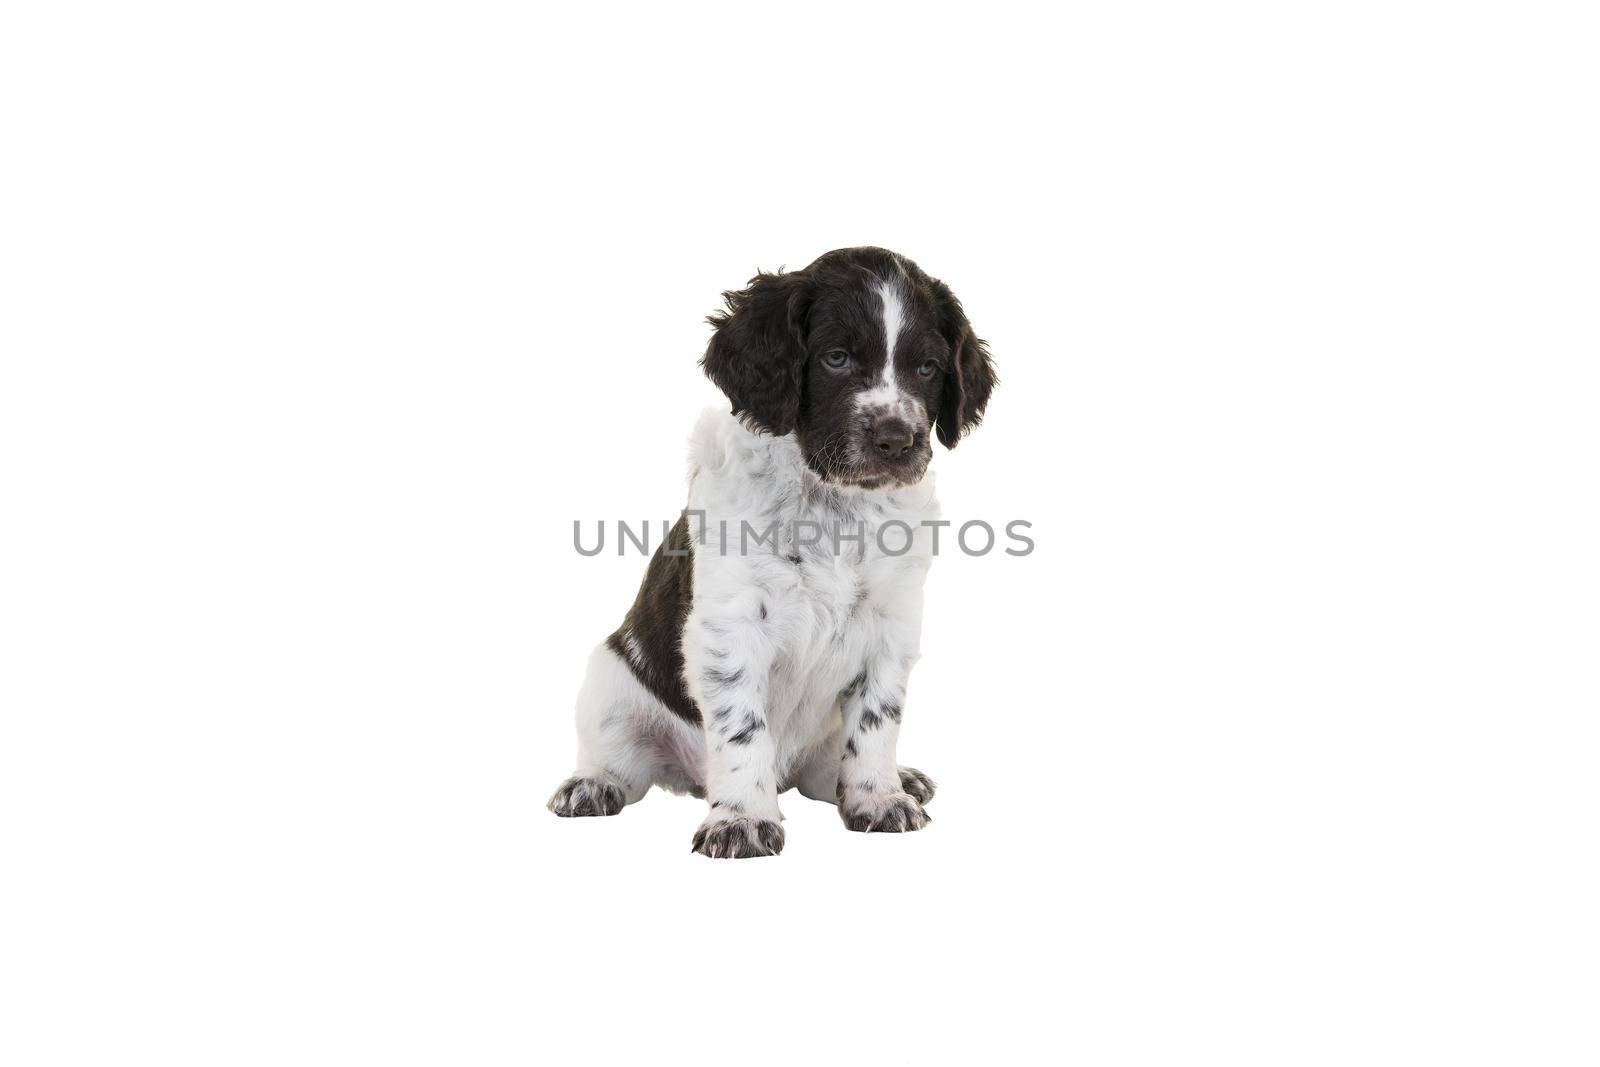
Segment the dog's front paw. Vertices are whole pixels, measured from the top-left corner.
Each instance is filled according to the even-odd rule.
[[[745,818],[708,820],[695,832],[691,850],[713,858],[746,858],[777,855],[784,846],[784,831],[779,823],[769,820]]]
[[[902,791],[910,796],[922,805],[926,805],[934,796],[936,789],[936,783],[924,773],[914,768],[900,765],[898,772]]]
[[[554,814],[564,817],[605,816],[615,815],[621,812],[626,802],[625,792],[619,785],[599,778],[588,778],[575,776],[562,783],[547,802],[547,806]]]
[[[839,806],[841,817],[849,830],[859,832],[898,833],[915,831],[923,828],[932,820],[914,797],[907,793],[865,793],[847,791]]]

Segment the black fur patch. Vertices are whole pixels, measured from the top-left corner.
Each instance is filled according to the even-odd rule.
[[[745,745],[749,744],[755,735],[765,728],[764,722],[753,713],[748,713],[740,730],[727,738],[730,744]]]
[[[707,668],[705,673],[706,679],[711,685],[722,687],[737,684],[743,677],[743,671],[740,667],[725,671],[717,668]]]
[[[881,725],[881,721],[878,715],[872,710],[863,710],[860,715],[859,720],[858,727],[860,731],[872,731],[877,729]]]
[[[652,555],[643,583],[621,627],[606,640],[609,647],[624,661],[641,684],[679,717],[698,726],[702,717],[689,694],[684,678],[684,660],[681,648],[683,628],[692,605],[692,542],[686,516],[680,516],[669,532],[668,540]],[[684,555],[667,555],[666,548]],[[635,651],[630,651],[628,637]]]

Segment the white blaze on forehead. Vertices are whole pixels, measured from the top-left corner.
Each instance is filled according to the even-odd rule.
[[[904,326],[904,308],[898,287],[892,282],[880,281],[876,289],[881,301],[885,340],[885,360],[879,379],[872,387],[858,394],[856,400],[859,409],[879,409],[888,414],[897,414],[915,424],[921,421],[917,416],[916,406],[908,402],[900,390],[895,368],[895,350],[898,338]]]
[[[885,369],[886,377],[892,375],[892,371],[896,342],[903,325],[903,308],[896,288],[887,282],[879,282],[878,291],[881,301],[886,343],[886,358]]]

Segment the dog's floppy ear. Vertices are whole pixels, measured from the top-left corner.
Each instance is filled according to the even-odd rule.
[[[794,273],[758,274],[744,290],[723,293],[727,309],[707,317],[714,330],[701,364],[706,374],[731,400],[733,412],[767,432],[779,436],[792,432],[797,425],[806,358],[805,323],[811,300],[810,280],[803,270]]]
[[[975,335],[959,301],[947,286],[930,278],[934,295],[939,328],[950,348],[952,365],[946,373],[937,420],[937,435],[946,448],[954,448],[961,437],[981,421],[985,408],[997,379],[986,344]]]

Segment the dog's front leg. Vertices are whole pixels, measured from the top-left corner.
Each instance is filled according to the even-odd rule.
[[[778,854],[785,843],[777,799],[775,748],[769,727],[767,702],[774,648],[763,616],[731,610],[694,613],[685,628],[685,657],[690,690],[701,712],[706,742],[706,794],[711,809],[693,839],[692,850],[714,858],[743,858]]]
[[[930,820],[918,799],[906,791],[906,781],[896,761],[896,750],[911,657],[886,649],[870,659],[864,669],[841,693],[844,744],[837,789],[840,815],[849,830],[869,832],[908,832],[922,829]],[[914,777],[928,782],[919,772],[911,771]],[[931,797],[933,791],[929,782],[926,795]]]

